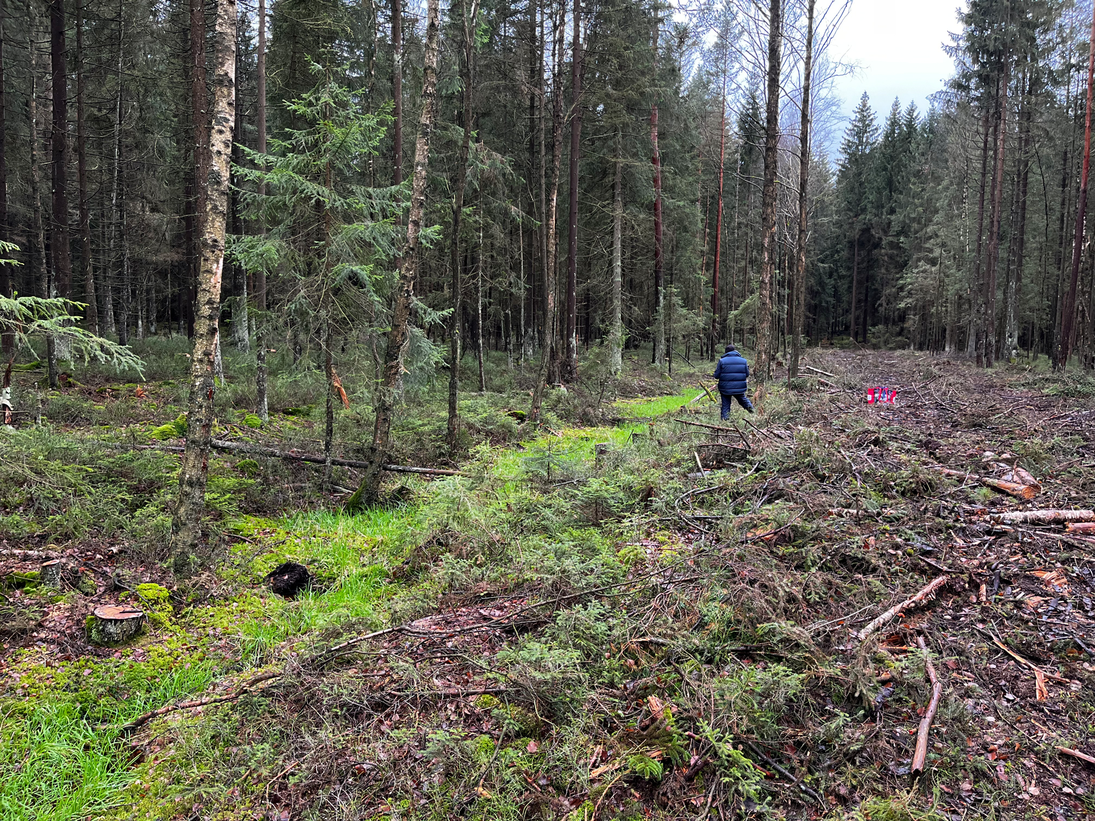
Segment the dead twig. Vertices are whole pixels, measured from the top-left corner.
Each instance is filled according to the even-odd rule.
[[[233,701],[252,691],[258,684],[277,679],[282,676],[282,672],[269,672],[257,676],[239,687],[235,692],[223,696],[205,699],[195,700],[167,706],[148,712],[123,725],[119,729],[119,733],[123,735],[133,732],[155,718],[177,711],[188,710]]]

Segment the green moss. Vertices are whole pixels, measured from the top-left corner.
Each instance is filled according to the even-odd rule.
[[[263,424],[261,418],[255,414],[249,413],[244,416],[243,423],[247,427],[256,429],[261,428]]]
[[[134,591],[140,602],[141,608],[145,613],[150,623],[157,627],[171,627],[173,612],[173,608],[170,601],[170,591],[160,585],[153,583],[138,584]]]
[[[253,477],[259,472],[259,466],[256,460],[250,459],[243,459],[236,464],[237,471],[248,477]]]

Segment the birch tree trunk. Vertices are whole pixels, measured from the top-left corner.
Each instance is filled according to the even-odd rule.
[[[172,553],[175,570],[179,573],[193,572],[197,564],[197,551],[202,533],[201,527],[214,413],[215,380],[214,363],[218,346],[218,321],[223,273],[229,178],[235,117],[236,0],[218,0],[215,34],[216,63],[213,87],[213,110],[210,134],[208,175],[205,184],[201,264],[198,283],[198,299],[195,312],[195,331],[191,361],[187,441],[179,477],[179,493],[172,520]]]
[[[439,48],[439,0],[428,0],[421,114],[415,152],[411,202],[408,218],[407,239],[401,253],[401,264],[392,312],[391,324],[383,368],[383,380],[379,387],[375,405],[375,424],[368,469],[364,470],[361,486],[348,503],[350,507],[375,501],[379,492],[382,470],[389,448],[392,419],[403,366],[403,358],[409,339],[409,328],[418,271],[420,235],[425,206],[429,151],[436,111],[437,71]]]

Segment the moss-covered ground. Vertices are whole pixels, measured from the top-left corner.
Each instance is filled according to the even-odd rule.
[[[146,379],[91,371],[58,393],[43,391],[28,372],[15,391],[23,417],[0,438],[0,814],[4,819],[653,819],[762,817],[851,819],[1080,818],[1095,813],[1090,764],[1059,748],[1095,756],[1095,574],[1091,536],[1053,524],[1001,525],[990,514],[1018,510],[1091,507],[1095,498],[1095,381],[1084,375],[1055,376],[1025,365],[980,372],[961,362],[903,353],[811,352],[816,379],[770,382],[753,392],[758,413],[719,427],[717,408],[703,394],[707,367],[663,374],[629,359],[624,377],[611,379],[589,364],[583,382],[549,394],[543,426],[523,425],[528,386],[507,375],[461,401],[463,449],[447,452],[441,376],[410,385],[396,426],[396,462],[460,467],[462,477],[390,476],[387,505],[351,515],[340,510],[356,475],[338,468],[325,489],[321,470],[300,462],[221,453],[211,460],[209,540],[201,574],[182,580],[169,573],[165,542],[184,418],[183,343],[155,339],[146,344]],[[318,369],[275,366],[271,422],[255,426],[248,360],[229,356],[229,383],[220,393],[217,437],[319,453],[324,397]],[[108,649],[88,643],[86,620],[95,605],[139,606],[149,617],[145,633],[130,645]],[[358,456],[369,425],[368,396],[346,369],[351,408],[337,410],[336,450]],[[920,779],[910,772],[916,733],[931,691],[927,661],[943,685]],[[307,566],[313,583],[291,601],[268,591],[263,576],[287,560]],[[1004,479],[1020,467],[1042,484],[1031,501],[1004,496],[977,479]],[[940,576],[947,580],[932,599],[861,635],[868,622]],[[879,384],[899,387],[897,405],[867,406],[864,391]],[[52,557],[67,564],[61,588],[43,586],[38,569]]]

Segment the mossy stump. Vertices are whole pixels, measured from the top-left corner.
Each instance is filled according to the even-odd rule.
[[[143,611],[127,605],[105,605],[96,608],[88,621],[89,636],[92,643],[101,646],[112,646],[122,644],[131,640],[144,631],[145,615]]]
[[[41,585],[48,588],[57,589],[61,588],[63,575],[65,570],[65,565],[63,561],[58,559],[54,559],[43,563],[40,570],[39,579]]]

